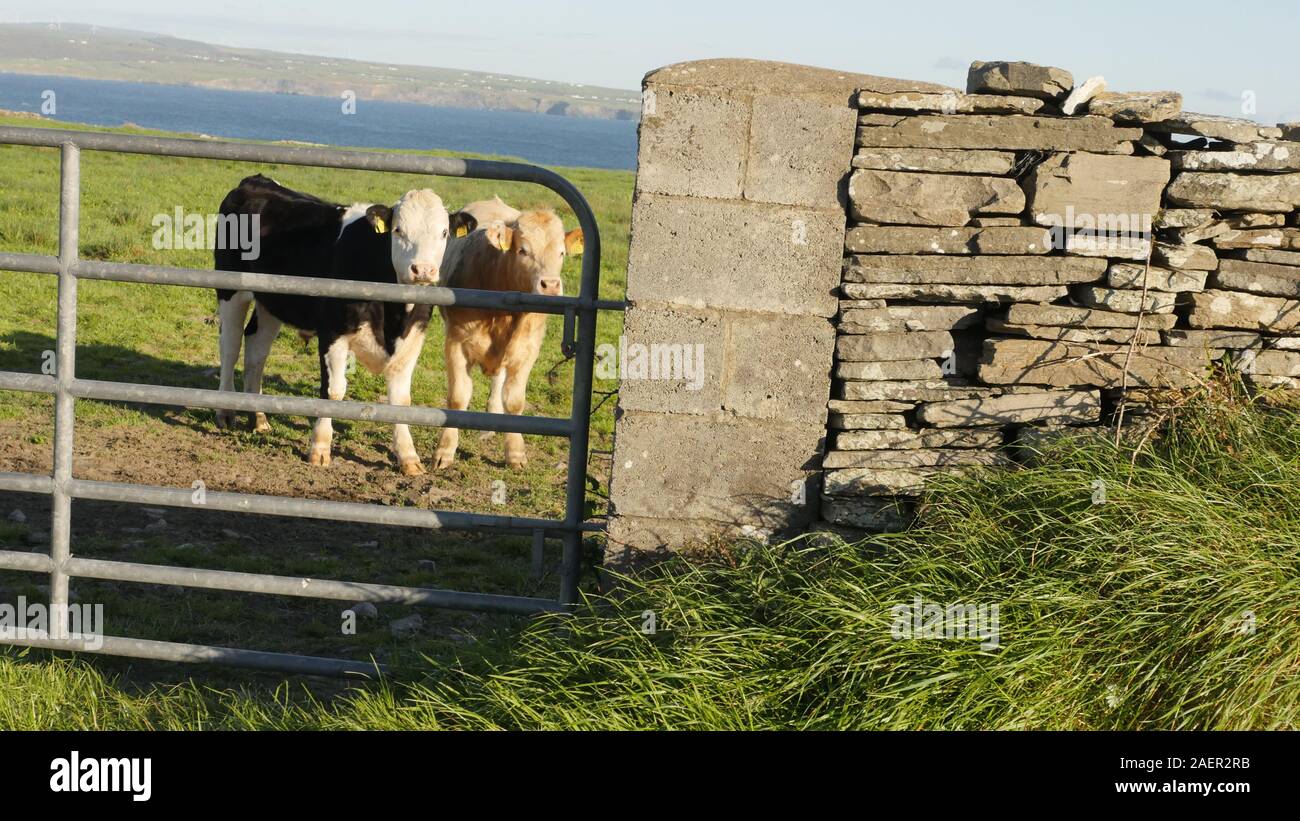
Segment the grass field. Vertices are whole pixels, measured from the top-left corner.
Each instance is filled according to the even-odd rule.
[[[863,544],[793,542],[782,546],[722,545],[713,554],[675,560],[625,587],[618,599],[592,599],[572,617],[540,618],[520,635],[489,638],[451,667],[428,666],[424,675],[320,697],[288,685],[272,693],[197,685],[131,687],[78,660],[0,664],[0,727],[44,728],[607,729],[1297,729],[1300,721],[1300,412],[1249,400],[1233,386],[1218,384],[1192,395],[1159,436],[1136,450],[1103,437],[1065,438],[1022,469],[985,469],[943,480],[929,490],[925,525]],[[917,598],[940,603],[993,603],[1000,606],[999,644],[895,636],[893,608]],[[1108,487],[1104,505],[1091,500],[1097,479]],[[645,611],[656,613],[655,631],[645,632]]]
[[[310,419],[273,417],[270,434],[218,432],[211,411],[79,402],[75,475],[86,478],[188,487],[195,478],[218,490],[521,515],[562,516],[568,441],[528,436],[528,469],[513,473],[504,466],[501,436],[483,440],[475,431],[464,432],[458,462],[446,471],[408,479],[396,471],[390,454],[391,426],[337,420],[333,466],[313,469],[304,462]],[[555,595],[555,573],[536,581],[529,573],[529,547],[520,539],[181,511],[143,511],[134,507],[78,503],[74,507],[74,551],[77,555],[154,563],[530,595]],[[199,268],[211,267],[211,251],[155,249],[153,217],[174,212],[210,213],[242,177],[260,170],[290,187],[340,202],[394,201],[407,189],[432,186],[452,208],[494,194],[519,207],[555,207],[570,228],[577,223],[558,197],[537,186],[447,178],[83,152],[81,246],[83,258]],[[73,580],[79,599],[105,603],[109,633],[363,658],[375,654],[395,663],[427,653],[440,658],[486,631],[514,628],[514,619],[422,610],[426,625],[413,640],[392,641],[386,624],[412,611],[386,607],[354,637],[339,635],[339,612],[346,603],[301,601]],[[212,290],[86,281],[79,283],[78,377],[202,388],[217,387],[217,330]],[[3,145],[0,155],[0,250],[57,253],[58,151]],[[2,272],[0,281],[0,370],[40,372],[43,352],[54,348],[56,279],[48,275]],[[556,168],[580,188],[597,214],[603,239],[602,296],[621,298],[624,289],[632,173]],[[52,401],[47,397],[0,392],[0,470],[47,473],[51,467]],[[553,317],[528,391],[529,413],[565,417],[569,414],[573,365],[559,354],[560,317]],[[264,388],[269,393],[315,397],[318,379],[317,354],[286,327],[271,353]],[[9,494],[0,499],[0,520],[14,508],[24,511],[26,524],[0,521],[0,547],[47,550],[48,500]],[[412,386],[416,405],[446,406],[440,321],[432,329]],[[589,472],[597,500],[605,488],[613,423],[613,401],[607,401],[593,415]],[[0,573],[1,597],[44,598],[44,577]],[[350,379],[348,399],[383,401],[383,380],[359,367]],[[428,468],[439,430],[412,428],[418,450]],[[604,314],[597,329],[600,341],[616,341],[622,315]],[[564,270],[566,293],[576,293],[580,263],[571,259]],[[488,383],[478,375],[473,408],[484,409]],[[0,125],[58,125],[0,116]],[[105,661],[109,668],[137,673],[143,668]],[[598,394],[617,386],[597,381]]]

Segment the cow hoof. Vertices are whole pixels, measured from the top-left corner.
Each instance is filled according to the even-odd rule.
[[[399,467],[403,475],[410,476],[417,476],[424,475],[425,471],[419,460],[403,461]]]
[[[217,410],[215,416],[216,425],[218,429],[229,429],[233,427],[235,423],[235,412],[227,410]]]
[[[482,431],[479,436],[480,440],[490,440],[496,436],[496,431]]]
[[[516,471],[524,469],[527,465],[527,460],[526,455],[522,454],[507,454],[506,458],[506,462],[509,468]]]
[[[442,470],[451,466],[455,459],[455,451],[444,451],[440,450],[435,453],[433,465],[435,470]]]
[[[264,414],[258,414],[255,418],[253,429],[254,433],[270,433],[272,428]]]
[[[309,456],[309,463],[314,466],[328,467],[331,462],[331,454],[327,451],[313,449]]]

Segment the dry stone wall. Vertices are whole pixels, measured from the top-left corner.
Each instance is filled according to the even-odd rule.
[[[974,63],[965,89],[924,95],[861,93],[846,239],[822,514],[831,525],[872,531],[901,527],[930,476],[964,466],[1005,464],[1019,458],[1015,444],[1034,445],[1065,430],[1111,425],[1122,398],[1131,420],[1154,389],[1195,384],[1216,361],[1228,362],[1256,386],[1300,388],[1300,227],[1296,227],[1300,193],[1300,128],[1183,112],[1177,92],[1109,93],[1099,77],[1077,86],[1065,70],[1022,63]]]
[[[685,344],[703,366],[691,380],[622,373],[611,489],[610,560],[725,535],[777,536],[820,525],[854,532],[902,527],[931,476],[975,465],[1010,464],[1024,446],[1066,430],[1108,426],[1122,398],[1131,415],[1160,388],[1191,385],[1218,363],[1230,363],[1260,387],[1300,388],[1300,127],[1186,113],[1176,92],[1109,93],[1100,77],[1077,83],[1065,70],[1022,63],[974,63],[964,92],[932,84],[746,60],[715,60],[669,66],[646,77],[628,273],[628,308],[621,347]]]

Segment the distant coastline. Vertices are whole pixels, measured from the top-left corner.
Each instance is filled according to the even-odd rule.
[[[0,73],[130,82],[220,90],[338,98],[348,92],[361,99],[473,110],[519,112],[577,118],[634,121],[640,117],[639,91],[625,90],[445,68],[384,64],[319,56],[228,47],[149,33],[72,23],[54,24],[0,24]]]
[[[353,91],[361,99],[399,102],[437,107],[489,111],[507,111],[591,119],[605,119],[634,122],[639,116],[633,111],[555,101],[545,105],[531,105],[526,102],[513,103],[508,99],[492,100],[477,94],[459,95],[434,91],[405,95],[387,93],[380,89],[342,83],[330,84],[301,83],[290,80],[260,81],[256,80],[174,81],[108,76],[103,72],[81,73],[75,71],[61,72],[58,65],[28,70],[7,65],[0,59],[0,73],[34,76],[61,76],[78,79],[141,83],[151,85],[278,94],[289,96],[314,97],[337,99],[345,91]]]

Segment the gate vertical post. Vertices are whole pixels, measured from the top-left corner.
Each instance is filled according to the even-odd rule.
[[[74,400],[71,390],[75,374],[77,310],[77,282],[73,269],[78,256],[80,180],[79,148],[71,141],[61,144],[61,179],[59,222],[59,261],[55,368],[56,378],[51,541],[50,630],[52,638],[68,639],[69,578],[65,570],[65,563],[71,555],[71,498],[68,487],[72,477],[74,442]]]
[[[577,203],[571,202],[584,233],[582,272],[579,296],[583,306],[577,310],[576,352],[571,413],[573,428],[570,436],[566,494],[566,531],[564,537],[561,570],[560,602],[565,605],[576,604],[578,583],[581,571],[582,525],[585,518],[586,494],[586,479],[596,337],[597,310],[594,304],[599,294],[600,258],[600,237],[594,216],[586,202],[579,195]]]

